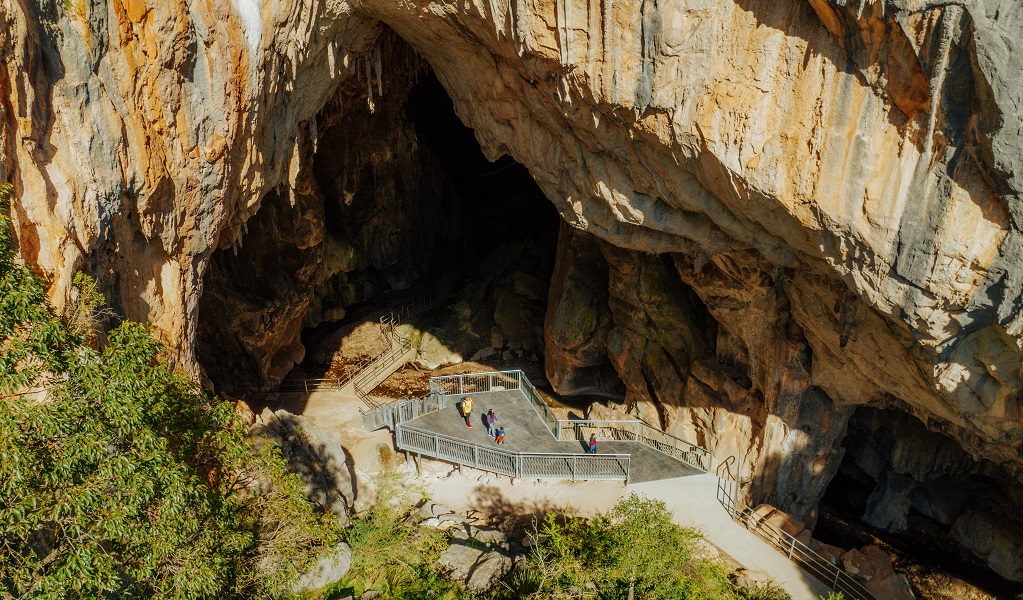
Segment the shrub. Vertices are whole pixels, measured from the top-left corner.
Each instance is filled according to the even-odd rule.
[[[280,596],[291,580],[336,538],[336,527],[314,514],[297,477],[286,474],[279,450],[255,452],[232,405],[205,396],[192,381],[159,361],[163,348],[140,323],[126,323],[111,332],[102,351],[86,344],[99,295],[80,277],[82,301],[66,319],[50,308],[43,285],[15,257],[8,219],[0,213],[0,395],[5,413],[0,425],[0,596],[47,598],[94,598],[120,594],[157,598],[199,598],[219,596]]]

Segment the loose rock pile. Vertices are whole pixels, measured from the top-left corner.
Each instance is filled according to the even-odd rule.
[[[441,554],[438,562],[451,580],[461,583],[473,592],[482,592],[490,589],[523,565],[526,559],[526,548],[509,538],[507,534],[496,529],[477,525],[476,520],[461,516],[441,505],[428,500],[411,516],[421,524],[446,531],[451,545]]]

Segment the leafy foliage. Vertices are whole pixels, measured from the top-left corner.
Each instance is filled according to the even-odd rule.
[[[8,219],[0,214],[0,390],[5,414],[0,426],[0,596],[43,598],[96,598],[118,593],[150,598],[279,597],[294,577],[340,534],[331,523],[314,514],[297,477],[288,474],[277,447],[255,449],[231,404],[207,398],[190,379],[159,362],[163,349],[142,324],[126,323],[111,332],[101,352],[85,342],[99,295],[87,279],[75,280],[83,288],[77,312],[64,319],[49,307],[43,286],[15,257]]]
[[[608,514],[600,515],[588,522],[579,518],[561,519],[549,513],[537,527],[536,537],[540,542],[534,547],[529,574],[520,575],[517,592],[520,596],[532,598],[567,598],[579,595],[577,590],[592,590],[591,595],[605,599],[696,599],[717,600],[742,599],[745,592],[737,589],[730,583],[726,566],[719,561],[698,556],[696,542],[701,537],[697,531],[675,525],[664,503],[658,500],[641,498],[633,494],[616,505]]]
[[[345,536],[353,551],[353,565],[343,585],[350,586],[359,594],[367,590],[381,590],[390,598],[423,598],[427,593],[436,598],[465,598],[469,597],[460,587],[440,577],[434,566],[441,553],[448,545],[446,535],[439,530],[419,525],[410,516],[413,498],[422,496],[422,491],[406,488],[393,473],[384,473],[377,479],[377,501],[373,507],[354,521]]]

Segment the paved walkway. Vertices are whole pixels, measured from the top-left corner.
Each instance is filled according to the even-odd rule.
[[[765,573],[796,600],[817,600],[822,596],[826,597],[830,590],[774,548],[733,520],[716,499],[718,478],[710,474],[702,473],[696,476],[661,480],[629,485],[628,489],[644,496],[662,500],[672,512],[678,524],[699,529],[710,542],[747,568]]]
[[[505,426],[506,438],[503,448],[515,452],[564,453],[585,453],[582,441],[557,441],[520,390],[470,394],[474,401],[471,428],[467,427],[456,405],[457,396],[447,396],[448,405],[444,409],[421,416],[404,424],[408,426],[483,446],[496,444],[488,433],[483,418],[489,409],[493,409],[497,417],[497,426]],[[694,475],[701,472],[662,453],[636,442],[619,442],[600,440],[598,444],[598,454],[630,454],[630,482],[641,482]]]

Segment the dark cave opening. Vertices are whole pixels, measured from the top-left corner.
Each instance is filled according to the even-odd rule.
[[[491,163],[429,66],[396,35],[385,31],[383,37],[385,82],[354,81],[343,84],[299,140],[299,169],[290,184],[270,191],[235,240],[212,253],[200,298],[197,354],[208,381],[219,392],[238,392],[252,387],[272,385],[285,378],[341,377],[333,354],[340,349],[339,331],[372,313],[424,297],[450,299],[455,291],[470,298],[472,312],[489,313],[478,319],[476,338],[505,338],[515,357],[542,361],[542,325],[561,217],[524,167],[506,155]],[[527,331],[491,334],[486,330],[501,326],[502,314],[510,304],[517,312],[514,319],[533,320]],[[462,332],[456,331],[444,342],[457,347]],[[443,339],[443,316],[437,316],[435,333]],[[385,94],[370,101],[379,84]]]
[[[813,537],[821,542],[848,549],[877,544],[891,556],[896,570],[906,575],[918,597],[974,598],[977,592],[999,598],[1014,598],[1023,591],[1023,584],[1009,581],[992,570],[969,544],[970,526],[976,515],[1001,521],[1004,527],[1012,528],[1019,513],[998,482],[997,468],[988,463],[974,461],[952,438],[927,430],[922,423],[900,410],[860,407],[853,413],[843,445],[844,453],[840,468],[828,486],[821,501]],[[940,581],[941,590],[926,587]]]

